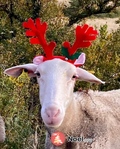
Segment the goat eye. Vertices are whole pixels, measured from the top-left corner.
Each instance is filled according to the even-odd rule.
[[[80,77],[77,75],[73,75],[72,79],[78,79]]]
[[[39,72],[35,72],[35,75],[39,78],[40,77],[40,73]]]
[[[78,77],[74,75],[73,75],[72,79],[73,78],[74,79]]]
[[[27,73],[29,71],[27,69],[23,69],[25,70],[23,71]]]

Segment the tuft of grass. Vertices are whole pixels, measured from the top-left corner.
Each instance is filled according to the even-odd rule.
[[[0,144],[0,148],[3,149],[44,149],[45,135],[45,128],[39,113],[41,106],[40,108],[38,93],[38,86],[35,84],[29,83],[31,82],[28,76],[23,72],[21,76],[16,79],[14,79],[7,77],[2,76],[3,79],[4,77],[4,83],[2,80],[0,86],[1,84],[2,90],[0,96],[0,112],[3,117],[5,122],[6,134],[6,139],[4,143]]]

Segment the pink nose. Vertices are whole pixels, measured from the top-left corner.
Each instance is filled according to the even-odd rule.
[[[50,106],[52,107],[48,107],[45,111],[47,115],[49,118],[53,118],[57,117],[60,113],[60,109],[54,106]]]

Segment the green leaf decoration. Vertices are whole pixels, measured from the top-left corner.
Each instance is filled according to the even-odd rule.
[[[69,58],[69,56],[68,49],[64,47],[62,47],[62,51],[61,49],[63,55],[68,58]]]
[[[68,52],[68,49],[64,47],[62,47],[62,54],[69,59],[73,60],[78,59],[79,55],[80,57],[81,52],[77,52],[73,55],[70,56]]]
[[[79,58],[77,57],[79,57],[81,53],[79,52],[80,53],[76,52],[74,55],[70,56],[70,59],[74,60]]]

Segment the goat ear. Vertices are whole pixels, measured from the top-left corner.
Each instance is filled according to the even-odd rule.
[[[31,77],[34,77],[35,76],[34,73],[37,67],[37,65],[30,63],[32,64],[27,64],[15,66],[7,69],[3,72],[9,76],[17,77],[20,76],[20,75],[24,69],[27,73],[28,71],[28,75]]]
[[[82,80],[83,81],[95,83],[101,84],[102,82],[103,84],[106,83],[102,81],[92,74],[85,70],[81,68],[75,68],[77,69],[77,73],[78,79]]]

